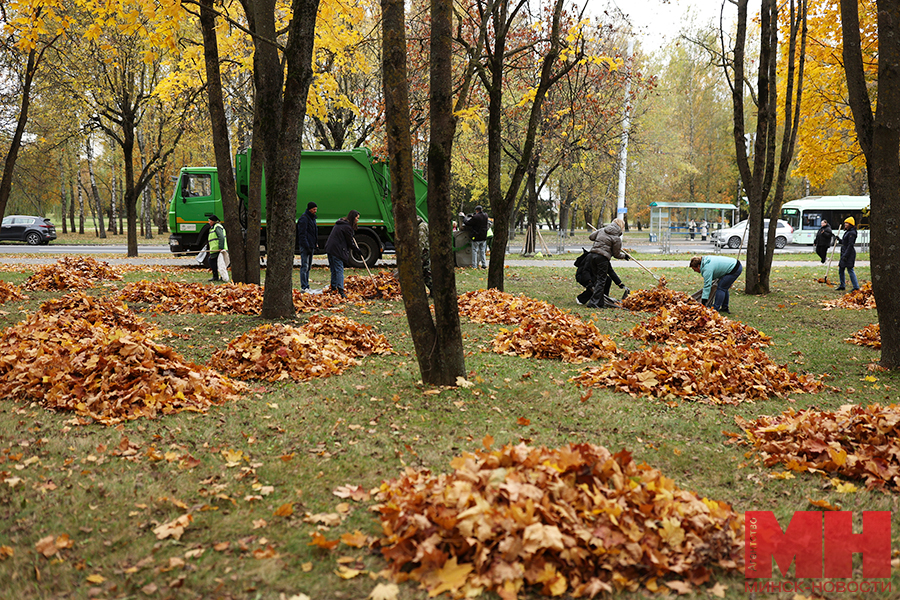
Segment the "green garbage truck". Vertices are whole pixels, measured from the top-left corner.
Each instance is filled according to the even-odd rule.
[[[295,220],[306,210],[308,202],[313,201],[318,205],[317,217],[319,244],[318,252],[323,254],[325,242],[336,221],[356,209],[360,215],[356,237],[362,257],[367,265],[374,266],[384,253],[393,252],[395,227],[392,210],[390,174],[387,162],[377,161],[367,147],[344,151],[302,151],[298,183]],[[224,218],[216,167],[186,167],[181,169],[169,209],[169,245],[171,253],[182,254],[199,252],[208,241],[208,212]],[[235,160],[235,175],[242,225],[246,229],[246,208],[248,204],[251,149],[236,154]],[[427,221],[427,184],[421,173],[415,171],[416,212]],[[262,193],[261,254],[266,252],[266,185],[263,177]],[[351,258],[351,266],[362,267],[363,263],[355,256]]]

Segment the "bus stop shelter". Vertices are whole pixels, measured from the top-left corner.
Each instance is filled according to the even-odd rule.
[[[680,235],[688,236],[688,223],[692,219],[699,225],[703,220],[707,221],[710,232],[734,224],[734,215],[738,208],[733,204],[715,203],[702,203],[652,202],[650,206],[650,242],[665,242],[674,237]]]

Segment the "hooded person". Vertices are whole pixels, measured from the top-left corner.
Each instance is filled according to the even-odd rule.
[[[851,216],[844,220],[842,227],[844,232],[841,238],[841,249],[839,265],[839,286],[836,290],[841,291],[845,290],[845,270],[849,272],[850,280],[852,287],[854,291],[860,288],[855,271],[855,263],[856,255],[855,244],[857,237],[857,230],[855,224],[855,219]]]
[[[594,280],[592,284],[592,294],[586,305],[591,308],[605,308],[605,293],[609,267],[611,258],[629,260],[629,256],[622,251],[622,235],[624,231],[624,222],[622,218],[617,218],[604,227],[593,232],[588,238],[594,242],[590,251],[592,263],[592,271],[594,275]]]

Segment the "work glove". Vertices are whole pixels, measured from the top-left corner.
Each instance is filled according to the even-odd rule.
[[[617,286],[621,289],[626,289],[626,285],[625,287],[624,283],[621,283]]]

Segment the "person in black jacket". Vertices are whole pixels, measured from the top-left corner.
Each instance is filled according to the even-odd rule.
[[[832,244],[834,239],[834,235],[832,229],[827,220],[822,219],[819,230],[818,230],[814,239],[815,250],[821,260],[821,263],[824,264],[827,257],[827,251]]]
[[[346,299],[346,294],[344,290],[344,265],[349,262],[351,250],[354,246],[354,238],[360,214],[357,210],[351,210],[347,217],[343,217],[336,222],[327,240],[325,248],[328,258],[331,277],[330,285],[332,292],[336,292]]]
[[[841,291],[845,290],[845,269],[849,271],[850,279],[854,291],[859,289],[858,281],[854,271],[856,254],[855,247],[855,243],[857,236],[857,231],[853,216],[846,218],[843,224],[844,233],[841,239],[841,252],[839,264],[839,277],[840,285],[836,290]]]
[[[589,301],[593,294],[593,286],[597,278],[597,271],[598,261],[601,261],[599,255],[591,253],[585,251],[575,262],[577,268],[576,273],[576,281],[585,288],[583,292],[576,297],[576,303],[580,305],[585,305]],[[608,298],[612,283],[614,283],[621,289],[625,290],[625,297],[631,292],[620,279],[610,263],[607,265],[606,278],[606,282],[604,286],[604,296]]]
[[[297,221],[297,243],[299,251],[301,263],[300,271],[301,289],[301,293],[306,293],[310,292],[309,275],[314,251],[317,246],[317,225],[316,221],[317,205],[315,202],[309,202],[306,210]]]
[[[464,222],[471,235],[473,259],[473,267],[482,268],[487,268],[486,255],[487,234],[489,229],[489,222],[487,214],[483,212],[483,207],[479,205],[475,207],[475,213]]]

